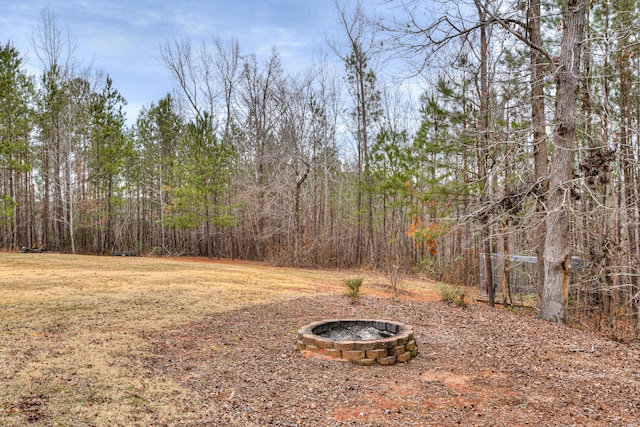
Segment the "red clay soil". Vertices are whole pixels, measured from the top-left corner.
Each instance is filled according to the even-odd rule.
[[[579,426],[640,426],[640,344],[625,344],[608,340],[597,335],[478,305],[461,308],[438,301],[393,300],[368,294],[353,306],[346,297],[321,295],[214,315],[186,327],[149,336],[154,353],[147,363],[153,375],[173,378],[192,393],[194,401],[185,403],[184,411],[169,420],[158,420],[158,425],[281,426]],[[297,329],[316,320],[354,317],[394,320],[413,325],[420,352],[410,363],[391,366],[362,366],[319,357],[307,357],[294,349]]]

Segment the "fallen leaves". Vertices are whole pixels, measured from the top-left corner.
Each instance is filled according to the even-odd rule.
[[[390,299],[367,296],[354,306],[341,296],[317,296],[255,307],[250,311],[242,310],[214,315],[174,332],[157,335],[150,365],[157,375],[177,374],[193,365],[206,366],[206,374],[196,382],[184,380],[183,385],[200,396],[206,396],[214,388],[234,389],[234,406],[224,408],[231,419],[254,425],[336,426],[341,425],[375,426],[398,425],[413,426],[434,425],[614,425],[624,423],[631,425],[640,418],[640,407],[628,402],[640,402],[640,348],[611,342],[592,334],[481,306],[460,309],[438,302],[404,301],[392,303]],[[409,363],[388,367],[361,367],[348,363],[306,356],[292,349],[297,328],[312,321],[347,316],[367,318],[390,318],[412,325],[418,338],[421,353]],[[218,351],[209,350],[232,337],[242,336],[245,344]],[[190,353],[182,352],[180,345],[168,347],[161,343],[178,338],[190,342]],[[215,331],[213,325],[231,325]]]

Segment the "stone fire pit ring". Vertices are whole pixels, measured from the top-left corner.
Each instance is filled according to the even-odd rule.
[[[349,361],[363,366],[376,365],[390,365],[407,362],[418,354],[418,347],[411,327],[402,323],[385,320],[339,319],[333,319],[314,322],[301,328],[298,332],[296,345],[301,352],[314,353],[342,361]],[[332,338],[332,332],[339,329],[350,329],[360,328],[378,331],[380,337],[373,339],[352,339]]]

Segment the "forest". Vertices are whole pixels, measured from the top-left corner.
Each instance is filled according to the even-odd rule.
[[[484,288],[491,306],[499,296],[506,305],[512,299],[512,256],[529,256],[537,260],[529,275],[539,316],[563,324],[569,317],[587,320],[600,329],[640,332],[638,262],[640,257],[639,150],[640,103],[639,6],[638,1],[534,0],[476,0],[440,1],[394,0],[394,17],[367,15],[361,4],[335,4],[335,15],[343,31],[327,39],[328,54],[301,72],[291,73],[283,65],[276,46],[267,62],[243,51],[236,38],[213,37],[201,45],[186,39],[164,41],[158,55],[175,84],[161,100],[150,100],[130,125],[123,111],[126,100],[108,74],[77,63],[73,55],[73,38],[59,29],[53,10],[45,9],[31,40],[42,70],[40,76],[27,73],[23,56],[8,40],[0,48],[0,249],[10,251],[33,248],[81,254],[218,257],[264,261],[277,265],[329,268],[370,268],[386,272],[394,283],[400,273],[420,272],[436,280]]]

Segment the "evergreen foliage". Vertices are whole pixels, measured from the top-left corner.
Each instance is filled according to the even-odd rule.
[[[42,75],[29,76],[20,53],[8,42],[0,48],[0,248],[14,250],[24,245],[61,247],[70,252],[215,256],[269,261],[280,265],[375,268],[398,273],[420,270],[437,280],[478,286],[481,262],[490,268],[490,253],[536,255],[543,266],[531,289],[539,301],[552,300],[558,311],[551,316],[562,322],[566,313],[577,313],[605,328],[617,328],[621,312],[640,318],[639,172],[640,72],[637,1],[593,2],[585,10],[585,31],[567,18],[580,18],[584,0],[511,2],[476,1],[473,8],[458,8],[459,2],[439,2],[448,19],[429,21],[431,3],[408,0],[393,21],[374,26],[359,3],[351,10],[337,6],[343,42],[331,46],[338,58],[295,75],[286,70],[276,49],[264,63],[255,55],[241,55],[237,40],[194,49],[189,41],[167,43],[160,55],[176,83],[173,93],[142,108],[132,127],[124,114],[125,99],[112,79],[71,65],[41,42]],[[409,92],[398,82],[401,72],[388,73],[389,56],[405,58],[414,77]],[[578,61],[569,62],[561,44],[565,34],[575,34],[584,53]],[[486,285],[506,300],[512,293],[507,262],[498,284]],[[550,294],[549,277],[563,275],[565,290]],[[569,271],[568,255],[582,259],[582,271]],[[562,232],[551,230],[554,211],[563,222]],[[574,125],[558,114],[575,106]],[[563,74],[568,66],[581,65],[571,74]],[[577,97],[559,109],[568,94]],[[563,249],[543,254],[554,245]]]

